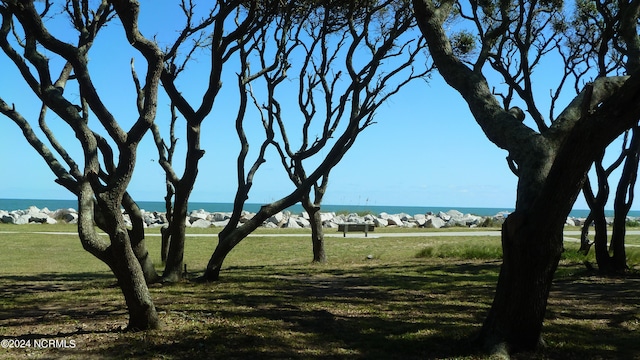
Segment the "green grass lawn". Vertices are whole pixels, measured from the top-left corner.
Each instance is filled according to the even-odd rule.
[[[82,249],[77,235],[33,234],[44,231],[74,232],[76,227],[64,225],[45,226],[41,225],[5,226],[0,227],[0,288],[0,338],[75,340],[75,348],[17,349],[0,349],[0,358],[141,359],[422,359],[475,359],[484,357],[469,346],[469,341],[478,330],[491,303],[500,263],[500,237],[459,237],[329,238],[325,240],[329,264],[311,264],[311,244],[305,232],[297,230],[299,237],[251,237],[240,243],[228,257],[218,283],[202,284],[188,281],[170,285],[152,285],[151,292],[164,325],[162,330],[139,333],[124,333],[118,330],[126,325],[126,312],[122,297],[107,267]],[[640,295],[640,283],[637,278],[600,278],[584,271],[584,257],[573,255],[578,244],[567,242],[567,253],[561,263],[550,299],[544,333],[550,348],[534,354],[521,354],[517,358],[583,359],[640,358],[638,299]],[[215,229],[191,229],[190,233],[211,233],[212,237],[188,237],[184,257],[191,277],[199,276],[215,246]],[[146,242],[154,259],[159,259],[159,237],[149,235]],[[630,248],[630,258],[638,257],[636,248]],[[266,228],[258,234],[276,234]],[[628,241],[640,244],[640,236]]]

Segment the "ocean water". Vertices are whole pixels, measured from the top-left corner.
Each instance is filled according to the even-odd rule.
[[[355,205],[342,205],[328,204],[322,206],[322,212],[361,212],[366,211],[376,214],[383,212],[391,214],[405,213],[410,215],[423,214],[430,212],[436,213],[440,211],[447,211],[453,209],[457,210],[463,213],[467,213],[480,216],[489,216],[498,214],[500,212],[512,212],[512,208],[457,207],[425,206],[387,206]],[[31,199],[0,199],[0,209],[9,211],[26,209],[32,206],[54,210],[64,208],[77,208],[77,201],[73,200]],[[195,210],[202,209],[209,212],[231,212],[233,208],[233,203],[223,203],[191,202],[189,205],[189,210]],[[164,202],[154,201],[139,201],[138,204],[141,208],[147,211],[157,211],[161,212],[165,211]],[[587,217],[588,210],[575,209],[571,212],[570,216],[577,217]],[[251,212],[257,212],[260,208],[261,204],[245,204],[244,210]],[[288,209],[292,213],[298,214],[303,212],[302,206],[297,204]],[[640,211],[632,210],[628,215],[634,217],[640,217]],[[612,216],[613,212],[608,210],[607,215]]]

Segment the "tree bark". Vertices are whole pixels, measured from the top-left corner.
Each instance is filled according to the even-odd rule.
[[[112,246],[115,262],[111,267],[113,270],[126,301],[129,314],[129,319],[127,330],[136,331],[143,330],[156,329],[160,327],[160,322],[154,305],[151,298],[145,277],[137,257],[130,245],[126,228],[120,228],[111,236]]]
[[[107,244],[97,233],[94,226],[94,209],[95,203],[93,198],[94,192],[87,180],[82,180],[79,185],[79,206],[78,233],[84,248],[109,266],[118,281],[119,286],[125,298],[129,315],[129,321],[127,329],[134,331],[160,328],[160,322],[154,305],[152,301],[143,271],[139,261],[133,250],[129,236],[129,232],[126,228],[119,206],[107,207],[105,203],[100,204],[100,211],[110,226],[108,231],[111,242]]]
[[[132,228],[128,234],[131,240],[131,246],[135,255],[139,262],[145,279],[148,285],[157,282],[160,278],[156,270],[147,248],[145,240],[144,221],[142,215],[138,206],[127,192],[123,198],[123,206],[129,215],[132,222]]]
[[[186,220],[188,204],[188,195],[184,196],[178,195],[183,191],[179,190],[176,193],[176,198],[174,203],[173,214],[168,228],[166,231],[169,245],[163,277],[163,281],[168,282],[175,282],[182,279],[182,272],[184,256],[184,251],[186,231]],[[190,185],[192,189],[193,184]]]
[[[161,227],[160,231],[161,233],[161,251],[160,253],[161,257],[161,261],[163,265],[166,265],[166,263],[168,255],[170,240],[170,231],[169,226],[165,225],[165,226]]]
[[[604,209],[591,210],[594,212],[594,229],[595,233],[594,238],[594,247],[597,265],[600,272],[603,273],[609,273],[611,269],[611,263],[608,248],[608,239],[607,224]]]
[[[494,353],[527,350],[537,347],[541,340],[540,336],[553,276],[558,264],[562,250],[562,224],[556,224],[551,228],[546,225],[553,221],[558,223],[557,219],[550,219],[540,213],[534,214],[521,213],[516,211],[507,218],[502,229],[503,263],[501,269],[493,303],[484,323],[479,337],[481,344]],[[556,245],[551,247],[539,246],[538,243],[547,241]]]
[[[175,198],[173,211],[169,227],[169,249],[163,277],[163,281],[174,282],[182,279],[183,271],[184,250],[186,230],[186,218],[188,210],[188,201],[197,178],[199,161],[204,155],[204,151],[200,149],[200,139],[201,121],[187,121],[187,149],[185,169],[181,179],[173,182],[175,190]]]
[[[324,234],[320,211],[320,207],[313,204],[307,195],[303,198],[302,203],[304,209],[309,215],[310,226],[312,232],[311,236],[313,252],[313,263],[324,263],[327,261],[324,243]]]

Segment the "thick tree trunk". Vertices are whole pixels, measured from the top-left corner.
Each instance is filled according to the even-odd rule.
[[[137,259],[140,264],[143,275],[147,284],[152,284],[157,282],[161,279],[156,270],[152,259],[149,255],[148,249],[147,249],[144,238],[132,238],[131,243],[132,249]]]
[[[558,264],[562,250],[562,223],[543,214],[524,214],[516,211],[507,218],[502,230],[503,262],[500,273],[493,304],[485,321],[479,338],[483,345],[493,352],[510,352],[535,349],[541,342],[540,336],[553,276]]]
[[[184,256],[184,251],[186,231],[186,220],[188,204],[188,196],[180,196],[176,195],[173,214],[170,224],[166,232],[169,238],[169,246],[167,259],[163,275],[163,281],[170,282],[175,282],[182,279],[182,272]]]
[[[323,263],[327,262],[324,244],[324,234],[320,211],[320,207],[313,204],[307,196],[301,202],[305,210],[309,215],[309,219],[312,233],[311,235],[313,251],[313,262],[318,263]]]
[[[169,227],[166,225],[160,229],[161,235],[161,261],[163,265],[166,265],[169,250],[170,238],[170,232],[171,234]]]
[[[610,270],[612,273],[619,274],[626,272],[628,268],[626,260],[625,237],[626,233],[626,218],[628,213],[628,209],[627,212],[618,216],[618,214],[614,217],[614,221],[610,245],[611,258],[610,259]]]
[[[140,262],[131,245],[131,240],[122,215],[118,201],[111,201],[111,206],[107,206],[107,202],[101,201],[100,211],[94,211],[95,202],[93,190],[87,181],[82,181],[79,187],[79,206],[78,233],[83,246],[89,252],[107,264],[113,272],[124,295],[129,315],[129,323],[127,328],[131,330],[143,330],[159,328],[160,324],[157,313],[151,298]],[[105,226],[105,231],[109,234],[110,244],[98,235],[95,228],[95,213],[100,213]]]
[[[227,256],[230,252],[244,237],[237,232],[233,232],[226,236],[219,235],[219,241],[209,261],[206,269],[201,278],[202,280],[210,282],[219,280],[222,265]]]
[[[183,267],[186,225],[186,219],[188,208],[188,201],[197,178],[199,161],[204,155],[204,151],[200,149],[200,124],[203,119],[191,119],[187,125],[187,139],[188,147],[185,162],[185,169],[181,179],[173,179],[172,183],[175,189],[175,198],[172,215],[169,220],[170,224],[168,229],[169,245],[163,277],[163,281],[174,282],[181,280],[183,275],[182,269]]]
[[[325,250],[324,235],[323,226],[319,209],[317,209],[310,218],[310,221],[312,233],[313,257],[313,262],[318,263],[326,263],[327,259]]]
[[[267,206],[263,206],[259,212],[252,218],[241,226],[236,227],[240,212],[235,210],[230,222],[218,235],[218,243],[208,263],[204,273],[199,280],[210,282],[219,280],[220,272],[224,261],[231,250],[241,241],[265,221],[269,217],[277,212],[279,208],[271,208]],[[271,209],[265,211],[265,207]]]
[[[608,248],[608,238],[606,218],[605,216],[604,209],[595,208],[591,211],[594,213],[594,224],[595,228],[594,243],[595,256],[599,271],[602,273],[609,273],[611,270],[611,261]]]
[[[129,314],[129,320],[127,329],[133,331],[156,329],[160,327],[160,322],[149,292],[141,266],[130,245],[128,235],[125,229],[119,229],[112,237],[112,250],[114,254],[114,263],[111,267],[118,280],[119,285],[125,298]]]
[[[135,255],[139,262],[145,279],[148,285],[157,282],[160,278],[156,270],[145,243],[144,221],[142,215],[138,206],[132,198],[126,193],[123,199],[123,206],[129,215],[132,222],[132,228],[129,232],[129,237],[131,242],[131,246]]]
[[[105,212],[108,231],[111,242],[111,249],[113,262],[110,266],[118,280],[119,285],[125,298],[129,314],[129,321],[127,329],[133,331],[156,329],[160,327],[159,319],[148,288],[142,265],[148,261],[140,261],[139,254],[135,254],[131,233],[136,234],[136,246],[140,247],[141,242],[148,259],[148,254],[143,242],[144,236],[140,236],[140,230],[136,231],[136,225],[131,231],[127,229],[123,215],[120,210],[120,205],[123,201],[118,201],[117,188],[114,188],[112,194],[106,193],[98,200],[99,207]]]
[[[582,187],[589,168],[595,156],[588,146],[592,143],[581,131],[576,130],[567,137],[560,147],[553,150],[549,148],[539,148],[540,153],[531,155],[540,160],[524,164],[519,168],[518,200],[516,211],[507,218],[502,230],[503,264],[501,268],[493,304],[483,325],[479,339],[482,345],[494,352],[508,354],[514,352],[535,350],[542,342],[541,334],[545,312],[554,274],[557,268],[563,248],[563,230],[566,219]]]

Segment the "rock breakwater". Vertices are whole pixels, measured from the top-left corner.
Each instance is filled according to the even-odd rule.
[[[426,228],[467,227],[496,227],[501,225],[509,212],[501,212],[491,216],[481,216],[466,214],[456,210],[450,210],[445,212],[418,214],[411,215],[406,213],[390,214],[384,212],[377,214],[350,214],[330,212],[321,212],[321,219],[324,228],[336,228],[343,223],[358,224],[367,223],[379,227]],[[0,209],[0,222],[10,224],[17,224],[40,223],[45,224],[68,223],[76,223],[78,218],[77,210],[71,208],[52,211],[46,208],[40,209],[32,205],[29,209],[8,211]],[[231,212],[210,212],[203,210],[193,210],[187,217],[187,226],[197,228],[222,227],[227,225],[231,216]],[[294,214],[288,211],[283,211],[273,215],[261,225],[266,228],[310,228],[310,223],[308,213]],[[167,219],[165,213],[156,211],[150,212],[142,210],[145,227],[161,227],[167,225]],[[578,226],[584,222],[583,218],[568,217],[567,225]],[[244,211],[240,220],[242,224],[253,217],[255,213]],[[130,223],[129,215],[125,213],[125,219]]]

